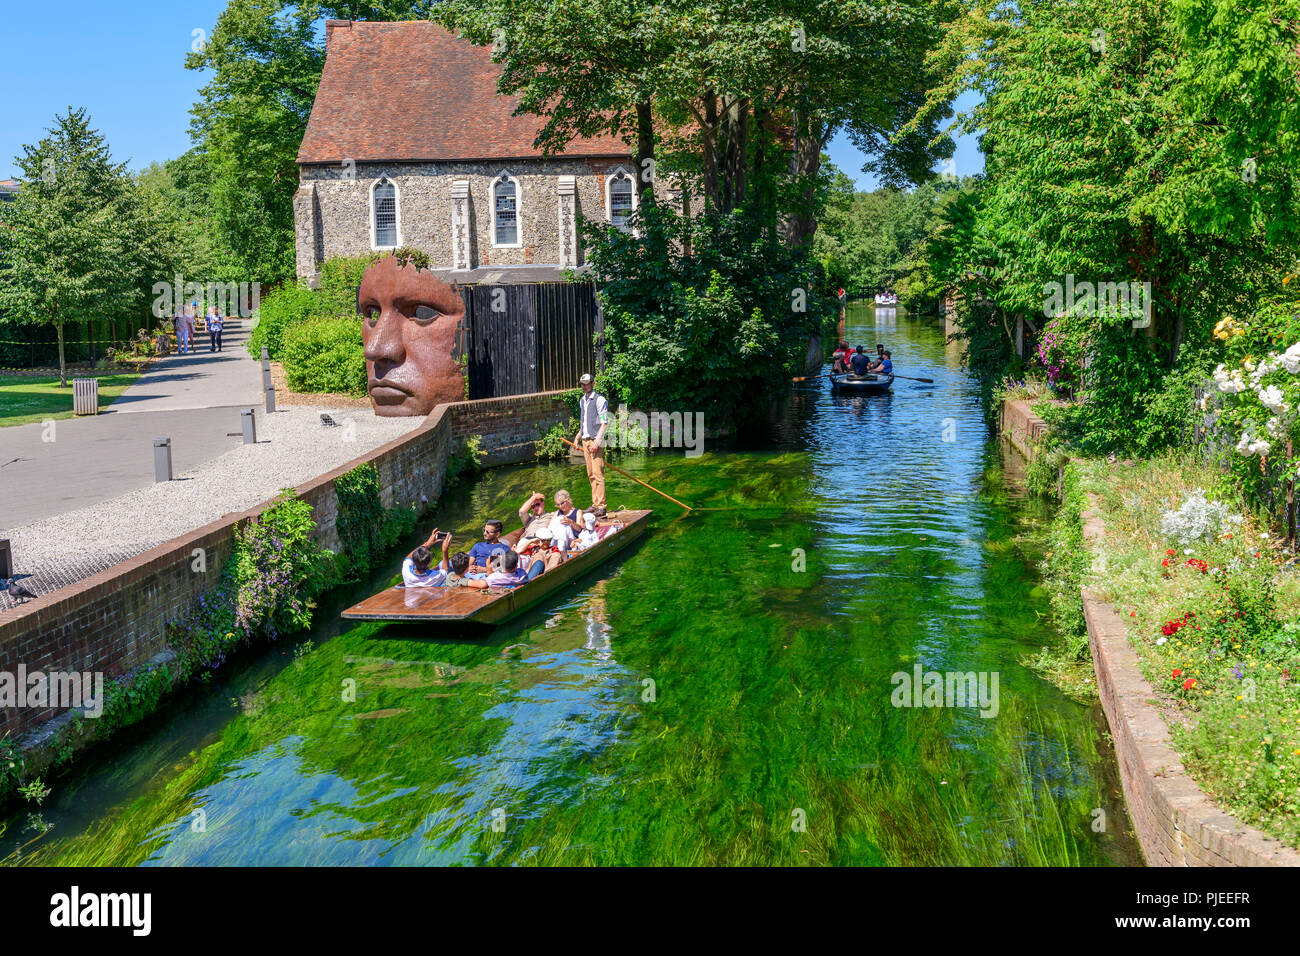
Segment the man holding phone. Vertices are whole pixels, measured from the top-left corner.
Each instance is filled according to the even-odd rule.
[[[404,585],[408,588],[441,586],[450,569],[450,564],[448,558],[452,537],[450,532],[440,533],[435,527],[426,542],[412,551],[410,555],[403,561],[402,572]],[[429,546],[438,541],[442,542],[442,557],[437,567],[431,567],[432,554]]]

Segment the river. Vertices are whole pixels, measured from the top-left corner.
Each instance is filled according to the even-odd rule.
[[[1072,700],[1019,662],[1052,639],[1036,570],[1047,509],[1008,485],[981,414],[978,387],[937,325],[897,311],[854,307],[846,320],[852,341],[891,347],[899,373],[935,379],[933,386],[899,379],[888,396],[832,398],[823,379],[803,384],[764,439],[707,447],[698,459],[673,451],[621,458],[619,465],[696,507],[690,515],[613,474],[609,504],[656,508],[655,524],[643,542],[521,617],[476,640],[341,624],[338,608],[392,579],[391,571],[318,609],[316,630],[254,653],[86,759],[38,810],[12,816],[0,844],[12,863],[137,865],[376,865],[401,864],[1105,865],[1139,863],[1097,707]],[[565,463],[496,469],[445,494],[430,522],[471,541],[489,515],[509,519],[528,492],[567,486],[581,503],[588,495],[581,469]],[[919,672],[976,673],[990,693],[984,700],[902,699],[901,684]]]

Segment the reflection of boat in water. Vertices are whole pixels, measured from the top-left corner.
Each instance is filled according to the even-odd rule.
[[[624,525],[590,547],[573,555],[563,563],[528,582],[511,589],[490,588],[485,590],[437,587],[407,589],[400,584],[385,590],[345,610],[341,617],[356,620],[499,623],[531,606],[598,565],[637,539],[646,531],[652,510],[627,510],[609,513],[608,518]],[[513,546],[522,528],[501,537],[504,543]]]
[[[870,374],[863,376],[859,376],[851,374],[830,374],[830,378],[832,391],[862,394],[875,394],[887,392],[891,387],[895,377],[891,374],[887,375]]]
[[[876,305],[897,305],[899,300],[897,295],[892,293],[877,293],[874,298]]]

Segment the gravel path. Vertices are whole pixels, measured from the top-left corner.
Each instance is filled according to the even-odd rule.
[[[169,481],[151,485],[88,507],[45,518],[0,533],[11,540],[16,576],[34,592],[41,595],[227,515],[248,509],[286,487],[298,485],[420,426],[423,417],[379,418],[368,410],[330,409],[296,406],[269,415],[259,412],[256,423],[258,444],[239,446]],[[322,426],[319,412],[329,411],[340,427]],[[7,606],[8,597],[0,593],[0,607]]]

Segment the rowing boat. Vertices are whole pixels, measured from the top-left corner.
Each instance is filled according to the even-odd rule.
[[[389,588],[343,611],[341,616],[346,619],[380,621],[470,622],[478,624],[497,624],[533,605],[606,560],[639,538],[647,529],[651,510],[625,510],[609,513],[605,518],[623,524],[589,548],[573,554],[563,563],[528,582],[513,588],[489,588],[485,590],[439,587],[406,588],[401,584]],[[514,547],[522,528],[502,536],[501,541]]]
[[[862,377],[848,372],[847,374],[833,374],[829,376],[831,383],[832,391],[838,391],[865,394],[883,393],[891,388],[894,378],[892,374],[880,375],[869,373]]]

